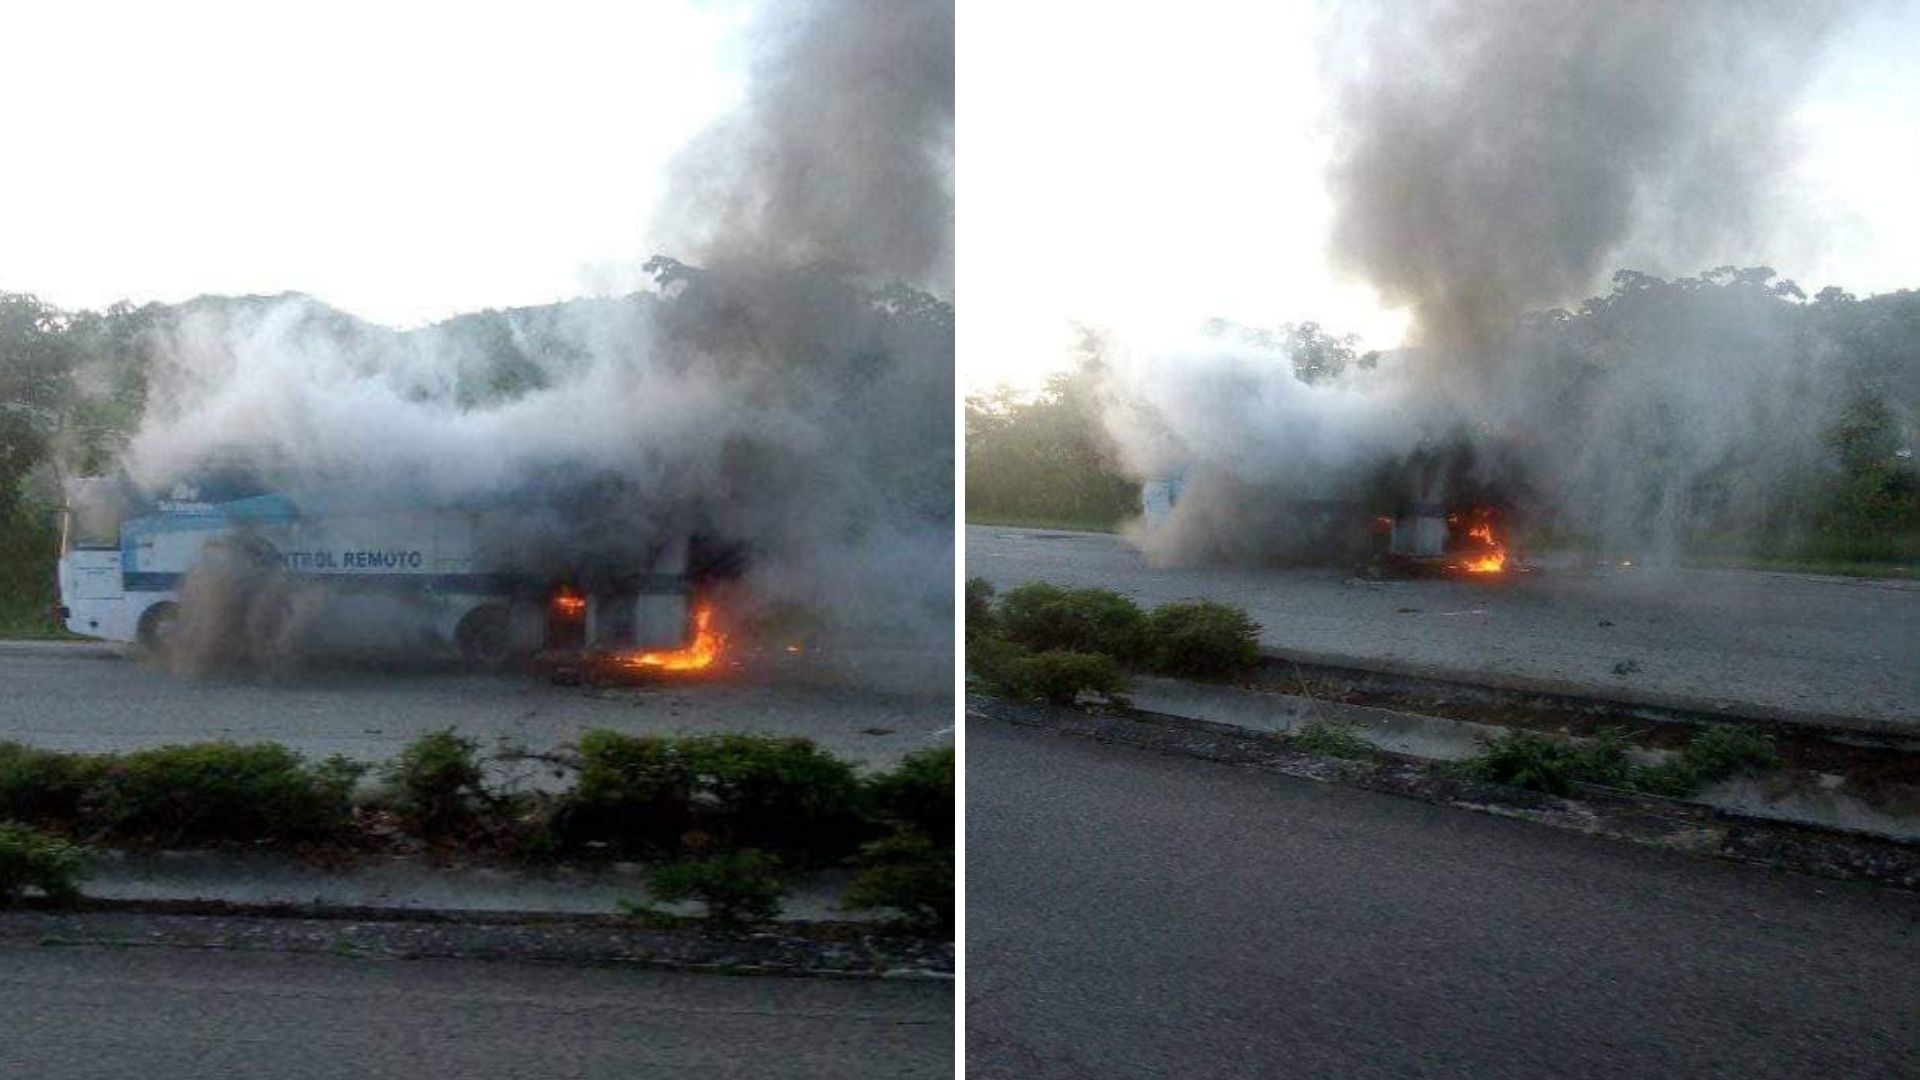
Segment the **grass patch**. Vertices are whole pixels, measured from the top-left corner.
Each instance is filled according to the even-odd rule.
[[[1456,764],[1455,771],[1472,778],[1559,795],[1569,794],[1577,781],[1675,798],[1695,796],[1704,786],[1740,775],[1758,775],[1780,766],[1772,737],[1745,727],[1715,726],[1698,731],[1679,754],[1654,766],[1635,763],[1629,753],[1631,745],[1623,730],[1608,729],[1586,743],[1572,743],[1525,730],[1508,731],[1487,742],[1481,754]]]
[[[1377,749],[1361,735],[1356,727],[1350,724],[1313,720],[1284,736],[1285,742],[1293,748],[1323,756],[1360,760],[1371,760],[1378,756]]]
[[[1912,579],[1920,578],[1920,563],[1913,560],[1891,562],[1838,558],[1749,557],[1737,556],[1703,556],[1683,558],[1682,564],[1691,567],[1714,569],[1734,569],[1871,578]]]
[[[1110,534],[1118,533],[1122,523],[1121,519],[1097,518],[1080,518],[1068,516],[1005,514],[970,514],[966,518],[966,524],[991,527],[1007,527]]]

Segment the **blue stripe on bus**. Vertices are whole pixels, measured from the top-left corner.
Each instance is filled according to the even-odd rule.
[[[288,578],[305,582],[370,589],[414,590],[456,593],[485,594],[530,593],[543,591],[550,579],[510,574],[308,574],[290,573]],[[188,575],[174,572],[124,571],[123,588],[126,592],[178,591]],[[646,574],[622,580],[631,583],[631,591],[640,593],[669,594],[685,591],[690,579],[684,574]]]

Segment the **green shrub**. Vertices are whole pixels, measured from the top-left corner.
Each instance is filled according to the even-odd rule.
[[[1114,591],[1096,588],[1066,589],[1038,581],[1014,588],[1001,597],[994,614],[999,628],[1007,640],[1038,652],[1056,651],[1103,654],[1123,664],[1134,664],[1143,659],[1147,640],[1147,617],[1135,602]]]
[[[945,933],[952,929],[955,903],[955,880],[952,842],[943,845],[916,831],[904,830],[864,846],[856,863],[860,869],[842,904],[851,910],[892,910],[898,912],[903,923],[918,930]]]
[[[1154,670],[1173,676],[1200,678],[1224,678],[1250,671],[1259,664],[1259,634],[1261,627],[1239,608],[1211,601],[1162,604],[1148,618],[1147,631],[1150,644],[1150,661]]]
[[[1570,747],[1568,754],[1568,769],[1572,778],[1584,782],[1622,788],[1639,788],[1647,769],[1633,763],[1628,755],[1629,740],[1623,729],[1611,727],[1600,731],[1588,742]]]
[[[1710,784],[1738,775],[1751,775],[1778,768],[1780,761],[1771,735],[1749,728],[1715,725],[1696,733],[1680,754],[1680,760],[1698,785]]]
[[[970,675],[991,686],[996,685],[999,673],[1010,663],[1031,654],[1028,651],[997,636],[984,634],[970,636],[965,643],[967,669]]]
[[[1124,703],[1128,681],[1126,675],[1113,658],[1102,654],[1053,650],[1036,654],[1015,656],[1001,661],[985,675],[990,685],[1000,693],[1018,700],[1041,700],[1064,705],[1074,704],[1082,693],[1098,694],[1116,703]]]
[[[448,728],[428,733],[410,743],[384,771],[397,808],[416,828],[429,835],[440,835],[472,825],[488,800],[477,744]]]
[[[867,833],[861,814],[862,790],[853,767],[804,739],[740,734],[689,736],[631,736],[608,731],[591,731],[581,739],[579,783],[562,799],[555,825],[562,841],[570,847],[598,841],[624,851],[659,854],[690,846],[754,846],[820,859],[840,858],[854,850]]]
[[[1780,764],[1771,736],[1747,728],[1716,726],[1697,732],[1677,756],[1656,766],[1643,766],[1630,761],[1628,737],[1619,729],[1605,729],[1587,743],[1568,745],[1530,731],[1509,731],[1488,743],[1484,753],[1462,764],[1463,771],[1475,777],[1556,794],[1566,794],[1574,781],[1628,789],[1673,798],[1689,798],[1705,785],[1737,775],[1764,772]]]
[[[1351,724],[1326,722],[1313,720],[1287,735],[1286,741],[1300,750],[1325,756],[1364,760],[1376,757],[1378,752]]]
[[[17,823],[0,823],[0,906],[7,906],[17,901],[26,888],[37,888],[49,899],[58,902],[72,902],[80,897],[79,882],[85,874],[85,851],[62,839]]]
[[[733,930],[774,918],[780,912],[780,901],[788,889],[777,859],[762,850],[748,848],[657,866],[649,872],[649,888],[655,898],[672,904],[694,899],[703,903],[707,920],[716,925]]]
[[[350,796],[360,767],[338,757],[314,768],[289,749],[275,744],[206,743],[158,747],[109,758],[96,786],[89,793],[88,823],[115,837],[173,844],[321,838],[340,832],[351,820]]]
[[[955,801],[955,752],[951,745],[919,751],[906,755],[895,769],[874,778],[868,783],[870,802],[877,817],[896,826],[918,832],[936,843],[950,848],[954,840]]]
[[[78,827],[87,793],[99,780],[106,767],[105,757],[47,750],[10,742],[0,742],[0,819],[10,819],[74,829]]]
[[[1461,772],[1478,779],[1559,795],[1571,792],[1575,756],[1572,748],[1539,733],[1522,730],[1509,730],[1486,742],[1480,754],[1458,764]]]
[[[991,634],[994,629],[993,609],[994,587],[983,577],[968,578],[965,584],[965,629],[968,640],[979,634]]]

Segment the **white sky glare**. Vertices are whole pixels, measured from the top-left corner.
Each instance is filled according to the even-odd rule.
[[[0,99],[9,103],[15,137],[0,164],[0,290],[30,292],[63,307],[100,307],[118,300],[177,302],[199,294],[301,291],[374,321],[405,326],[479,308],[531,304],[638,284],[637,266],[654,251],[646,232],[676,151],[739,100],[745,82],[745,5],[652,0],[646,4],[551,2],[536,5],[318,3],[8,4],[0,44]]]
[[[739,101],[745,82],[749,4],[687,0],[523,4],[179,3],[8,3],[0,36],[0,99],[9,103],[14,134],[0,163],[0,287],[69,307],[297,289],[376,321],[405,326],[465,311],[634,288],[671,161],[686,142]],[[1396,345],[1407,320],[1328,272],[1321,5],[1193,0],[1170,6],[1055,0],[1042,4],[971,4],[960,10],[957,198],[963,386],[1032,385],[1067,362],[1075,321],[1145,336],[1186,329],[1213,315],[1262,325],[1311,319],[1377,347]],[[1753,254],[1811,290],[1833,282],[1863,293],[1920,285],[1920,136],[1920,3],[1882,0],[1838,37],[1794,121],[1804,148],[1791,185],[1804,220],[1774,251]]]
[[[1327,26],[1328,6],[1191,0],[1173,6],[1057,0],[1044,5],[977,5],[960,11],[959,299],[963,385],[970,393],[1005,384],[1028,390],[1069,363],[1075,322],[1098,326],[1134,342],[1180,333],[1215,315],[1258,326],[1314,319],[1334,332],[1356,332],[1366,347],[1395,347],[1408,326],[1405,313],[1381,308],[1365,284],[1335,280],[1325,258],[1331,204],[1323,180],[1330,131],[1319,38]],[[1920,3],[1889,0],[1870,6],[1837,37],[1791,123],[1802,152],[1787,186],[1798,221],[1785,223],[1769,249],[1729,261],[1770,264],[1808,290],[1835,283],[1861,294],[1919,286],[1920,187]]]

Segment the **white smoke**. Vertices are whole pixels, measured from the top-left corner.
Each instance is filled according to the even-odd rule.
[[[1766,526],[1766,512],[1819,471],[1820,438],[1843,398],[1827,350],[1790,325],[1764,279],[1698,293],[1701,302],[1664,312],[1631,274],[1578,320],[1541,310],[1605,291],[1600,277],[1623,257],[1688,268],[1703,256],[1748,253],[1791,225],[1770,215],[1772,193],[1791,145],[1784,118],[1849,5],[1723,2],[1599,5],[1573,0],[1418,1],[1344,6],[1327,55],[1339,135],[1328,181],[1334,204],[1331,261],[1412,311],[1414,348],[1308,383],[1296,377],[1289,357],[1236,342],[1162,351],[1146,361],[1111,364],[1109,426],[1125,466],[1144,479],[1183,469],[1188,489],[1168,525],[1135,533],[1159,557],[1280,552],[1305,541],[1298,505],[1324,499],[1363,503],[1371,481],[1411,454],[1476,444],[1475,481],[1519,459],[1537,516],[1613,550],[1670,554],[1705,514],[1749,534]],[[1445,491],[1407,490],[1405,498],[1447,498]]]
[[[746,603],[805,607],[843,637],[950,649],[953,335],[951,308],[942,298],[884,281],[951,282],[951,160],[951,3],[877,5],[842,1],[769,6],[756,39],[762,50],[747,108],[698,142],[681,167],[682,200],[667,213],[688,225],[689,256],[706,269],[656,260],[660,291],[460,318],[409,333],[369,325],[304,297],[192,302],[155,331],[160,358],[141,425],[123,459],[128,474],[153,491],[210,466],[240,467],[271,487],[390,507],[512,506],[518,544],[551,543],[556,550],[642,551],[657,538],[699,532],[744,549]]]

